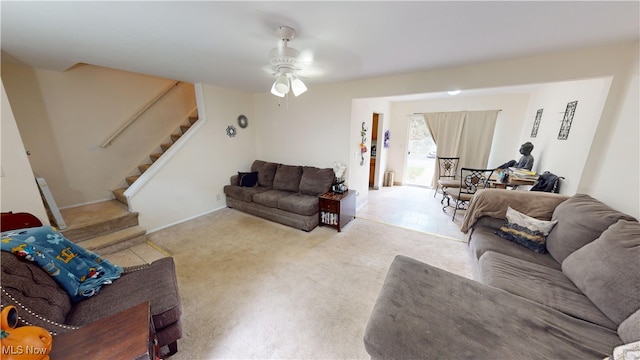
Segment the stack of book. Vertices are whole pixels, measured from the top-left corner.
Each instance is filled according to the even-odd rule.
[[[518,179],[529,179],[534,180],[538,177],[536,172],[525,169],[519,169],[511,167],[510,166],[509,171],[512,177]]]

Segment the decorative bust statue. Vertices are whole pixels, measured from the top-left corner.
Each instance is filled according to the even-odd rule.
[[[523,168],[528,170],[532,169],[534,162],[534,158],[531,154],[532,150],[533,150],[534,146],[531,142],[527,142],[522,144],[519,151],[522,156],[517,163],[516,168]]]
[[[514,167],[519,169],[521,168],[531,170],[534,162],[534,158],[531,154],[532,149],[533,151],[534,146],[531,142],[527,142],[522,144],[519,151],[522,155],[519,161],[512,160],[499,166],[498,169],[506,169],[510,167]]]

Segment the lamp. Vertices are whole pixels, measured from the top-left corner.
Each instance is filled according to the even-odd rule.
[[[293,75],[291,82],[291,86],[294,96],[298,96],[303,93],[307,91],[307,87],[306,86],[301,80],[294,76]]]
[[[281,73],[276,79],[272,86],[271,91],[272,94],[279,97],[284,97],[287,93],[288,95],[290,88],[296,97],[303,93],[307,91],[306,85],[298,78],[296,76],[289,73]]]

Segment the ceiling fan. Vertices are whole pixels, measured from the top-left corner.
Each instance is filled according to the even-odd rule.
[[[281,40],[279,46],[272,49],[269,53],[269,68],[276,79],[271,88],[271,93],[276,96],[283,97],[291,90],[296,97],[308,90],[306,86],[298,77],[297,74],[310,59],[305,59],[300,56],[300,52],[296,49],[288,46],[289,41],[293,39],[295,35],[295,30],[287,26],[281,26],[275,31]]]

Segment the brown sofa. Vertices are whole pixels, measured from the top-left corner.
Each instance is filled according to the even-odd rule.
[[[68,332],[144,302],[150,301],[150,310],[153,320],[161,357],[167,357],[177,352],[177,341],[182,335],[180,320],[181,314],[181,304],[178,290],[174,263],[172,258],[164,258],[147,265],[123,269],[125,273],[111,284],[103,286],[97,294],[79,302],[72,302],[67,292],[44,270],[34,263],[21,260],[15,255],[9,252],[1,251],[1,300],[2,306],[10,304],[17,308],[20,320],[18,326],[33,325],[45,328],[54,336],[54,347],[56,335]]]
[[[281,164],[259,160],[255,160],[252,165],[250,171],[231,176],[229,185],[224,186],[227,206],[253,215],[306,231],[310,231],[319,224],[319,202],[318,195],[329,191],[335,180],[335,175],[333,169]]]
[[[468,233],[468,242],[475,281],[458,276],[406,257],[399,256],[392,263],[366,329],[365,346],[372,358],[426,358],[521,359],[601,359],[614,353],[614,349],[640,340],[640,269],[637,265],[640,258],[640,224],[633,217],[617,211],[586,194],[567,196],[548,193],[486,189],[477,193],[465,215],[461,230]],[[514,240],[507,240],[496,233],[507,224],[505,216],[509,207],[538,219],[557,222],[546,237],[545,250],[533,251]]]

